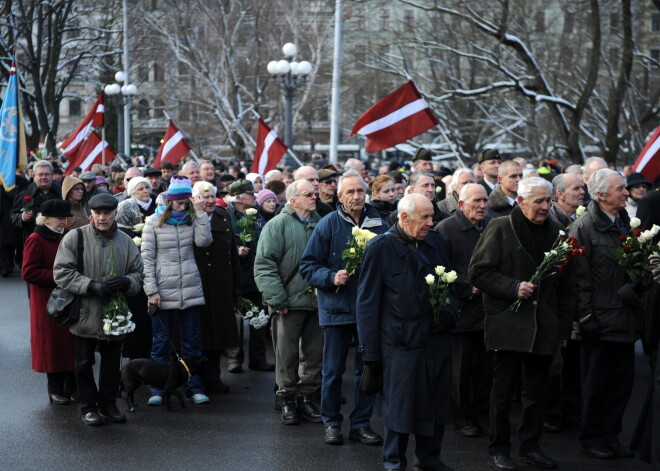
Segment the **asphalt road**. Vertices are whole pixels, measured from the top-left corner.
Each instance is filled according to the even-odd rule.
[[[191,403],[182,411],[176,403],[174,412],[146,406],[147,390],[144,386],[135,394],[140,407],[128,416],[127,424],[109,424],[99,427],[89,427],[82,424],[77,406],[53,406],[48,403],[45,375],[31,371],[28,303],[24,283],[15,273],[12,278],[0,280],[0,470],[217,470],[328,471],[332,470],[367,471],[382,469],[380,448],[346,441],[344,446],[328,446],[323,443],[323,425],[304,423],[298,426],[283,426],[273,406],[274,373],[246,371],[240,374],[223,374],[223,380],[232,388],[229,394],[211,397],[211,404],[198,406]],[[647,470],[652,468],[635,459],[604,461],[593,460],[582,455],[575,430],[555,435],[543,435],[542,446],[547,454],[557,459],[560,469],[592,471]],[[443,443],[442,459],[457,471],[487,470],[487,437],[464,439],[448,428]],[[638,356],[635,388],[625,417],[622,441],[627,444],[637,415],[648,370],[645,357]],[[344,383],[345,397],[351,398],[351,382],[347,373]],[[371,424],[378,432],[383,430],[376,416]],[[119,401],[120,410],[126,411],[124,403]],[[343,406],[348,416],[350,404]],[[349,434],[345,423],[344,434]]]

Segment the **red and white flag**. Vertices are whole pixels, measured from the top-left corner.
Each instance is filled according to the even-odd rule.
[[[379,101],[363,114],[356,123],[350,135],[359,134],[367,137],[366,151],[373,152],[389,148],[414,137],[437,125],[438,121],[411,80],[392,93]]]
[[[116,157],[116,153],[109,145],[107,141],[103,141],[96,131],[92,131],[87,138],[81,145],[77,154],[73,157],[69,159],[69,164],[66,169],[65,173],[67,176],[72,174],[74,168],[79,167],[84,171],[89,170],[93,164],[102,164],[103,150],[105,146],[105,153],[106,161],[110,162]]]
[[[69,161],[76,155],[82,144],[89,134],[90,130],[94,127],[103,126],[104,122],[104,96],[102,92],[96,101],[92,106],[90,110],[83,120],[72,134],[65,139],[60,145],[60,149],[62,153]]]
[[[287,148],[283,141],[279,138],[275,132],[271,130],[260,117],[258,120],[258,130],[255,153],[251,170],[251,172],[263,175],[269,171],[275,169],[278,164],[287,151]]]
[[[170,120],[162,143],[153,165],[153,168],[159,169],[162,163],[168,161],[175,164],[188,153],[192,149],[185,140],[184,136]]]
[[[632,168],[634,172],[641,172],[648,181],[653,182],[660,176],[660,125],[655,131],[650,139],[647,143],[638,157]]]

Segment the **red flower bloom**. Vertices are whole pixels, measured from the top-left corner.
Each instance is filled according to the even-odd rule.
[[[620,235],[620,239],[621,241],[625,241],[627,238],[627,236],[625,235]]]
[[[562,271],[564,269],[564,265],[563,264],[559,264],[561,265],[557,265],[559,266],[557,267],[559,271]]]
[[[32,198],[30,195],[27,195],[23,197],[23,201],[26,203],[27,203],[31,202]]]
[[[624,252],[626,253],[630,253],[632,249],[628,246],[624,246],[623,249]]]
[[[639,229],[635,229],[634,233],[633,233],[635,237],[639,237],[640,236],[642,232],[641,229],[637,228]]]

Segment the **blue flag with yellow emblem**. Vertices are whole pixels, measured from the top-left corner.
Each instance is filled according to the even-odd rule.
[[[18,79],[16,73],[15,63],[12,63],[9,81],[0,112],[0,180],[6,191],[13,189],[16,181],[16,172],[17,168],[24,168],[27,164],[27,157],[22,116],[20,106],[18,83]]]

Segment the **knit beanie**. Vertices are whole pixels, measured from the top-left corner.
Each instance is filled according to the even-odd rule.
[[[257,194],[256,199],[258,205],[260,206],[267,200],[271,198],[277,200],[276,194],[272,191],[267,189],[264,189]]]
[[[166,200],[169,201],[186,199],[192,197],[192,188],[191,183],[189,179],[183,176],[178,175],[174,175],[171,179],[169,189],[168,187],[167,193]]]
[[[132,177],[128,183],[126,189],[128,198],[132,197],[138,185],[142,183],[146,184],[151,193],[152,186],[150,181],[143,177]]]
[[[117,225],[121,227],[131,228],[142,222],[141,213],[137,204],[134,199],[130,198],[119,203],[117,211],[116,220]]]

